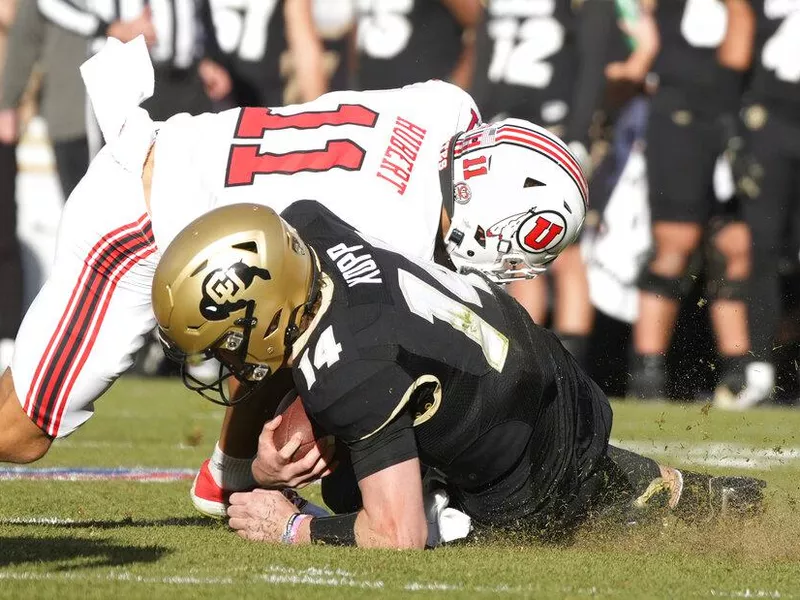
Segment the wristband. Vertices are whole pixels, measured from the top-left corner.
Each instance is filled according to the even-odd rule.
[[[293,530],[296,534],[295,524],[299,519],[302,513],[293,513],[288,519],[285,526],[284,531],[280,539],[281,543],[286,544],[292,544],[294,540],[293,539]]]
[[[356,546],[356,541],[354,528],[358,512],[348,513],[349,514],[313,518],[310,523],[310,535],[312,544],[323,544],[343,546]]]

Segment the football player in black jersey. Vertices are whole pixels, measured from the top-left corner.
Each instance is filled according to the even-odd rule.
[[[234,87],[230,101],[233,106],[279,106],[285,104],[283,97],[285,78],[281,63],[284,53],[290,55],[301,102],[311,101],[326,91],[326,79],[323,63],[323,46],[314,26],[311,0],[207,0],[211,10],[206,12],[209,30],[214,32],[219,56],[215,57],[229,72]]]
[[[467,87],[473,51],[470,35],[480,13],[479,0],[356,0],[357,23],[356,34],[356,67],[354,78],[358,89],[388,89],[430,79],[448,80],[463,88]]]
[[[454,504],[478,525],[521,530],[544,536],[567,533],[588,515],[612,507],[626,509],[661,501],[674,510],[718,510],[723,504],[751,509],[760,497],[761,482],[743,478],[713,478],[660,466],[652,460],[608,446],[612,414],[606,397],[550,332],[535,325],[520,305],[478,273],[461,276],[431,263],[414,262],[362,235],[314,201],[301,201],[290,206],[281,218],[264,206],[240,204],[214,209],[185,228],[167,248],[154,275],[153,300],[160,331],[172,355],[189,361],[198,356],[217,356],[248,391],[238,398],[243,401],[274,374],[291,370],[292,382],[315,426],[346,445],[351,468],[361,496],[348,513],[327,517],[302,516],[280,492],[259,491],[231,496],[230,525],[246,537],[277,542],[344,544],[372,547],[422,548],[429,536],[423,505],[422,469],[436,469]]]
[[[490,120],[510,116],[528,119],[552,131],[564,139],[588,172],[589,130],[593,114],[601,101],[606,41],[614,26],[614,3],[608,0],[587,0],[581,3],[564,0],[549,2],[518,2],[511,0],[489,0],[477,31],[475,69],[471,91],[484,117]],[[562,341],[580,362],[584,363],[593,319],[585,268],[577,245],[566,250],[550,269],[556,303],[553,313],[553,326]],[[547,312],[547,278],[541,277],[527,285],[523,302],[535,321],[544,322]]]
[[[749,393],[741,395],[731,407],[743,410],[768,398],[774,383],[774,369],[771,364],[773,344],[781,311],[778,270],[792,223],[800,206],[800,179],[797,174],[800,163],[800,55],[797,44],[800,34],[800,1],[748,0],[755,24],[754,31],[740,33],[730,32],[725,43],[735,47],[744,41],[746,48],[743,54],[751,63],[751,75],[741,111],[743,148],[738,154],[736,173],[746,221],[751,230],[753,266],[750,287],[750,329],[753,350],[757,360],[748,370]],[[789,250],[793,261],[797,261],[796,241]]]
[[[689,293],[703,260],[703,240],[715,209],[713,180],[716,162],[725,149],[725,142],[739,102],[745,64],[729,59],[723,65],[717,51],[728,25],[734,31],[742,26],[740,6],[746,0],[728,0],[729,12],[723,0],[662,0],[655,3],[653,14],[661,44],[652,69],[658,77],[658,88],[651,101],[647,137],[646,155],[654,251],[639,277],[639,315],[634,331],[634,361],[630,395],[647,399],[665,398],[665,358],[681,300]],[[735,396],[744,388],[749,346],[746,315],[745,292],[749,268],[749,234],[738,214],[725,214],[725,225],[710,234],[714,239],[706,265],[707,285],[706,296],[712,303],[711,314],[722,365],[717,401]]]

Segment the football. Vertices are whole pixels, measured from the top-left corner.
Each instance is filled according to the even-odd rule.
[[[315,445],[320,444],[320,450],[324,450],[324,442],[318,438],[313,426],[306,413],[300,397],[293,389],[286,395],[277,408],[276,413],[282,415],[282,421],[274,433],[274,441],[276,448],[281,449],[299,431],[303,437],[300,445],[293,455],[293,460],[298,460],[304,457]]]

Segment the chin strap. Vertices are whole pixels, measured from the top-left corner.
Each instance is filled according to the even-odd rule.
[[[455,147],[459,139],[463,132],[459,132],[452,137],[448,144],[445,168],[439,171],[440,184],[444,209],[448,219],[452,219],[454,208],[454,189],[453,185],[454,179],[454,153]]]
[[[311,254],[312,264],[312,278],[308,296],[306,302],[294,308],[289,319],[289,324],[286,329],[284,338],[285,360],[291,355],[293,345],[302,332],[298,324],[304,315],[310,314],[317,299],[320,293],[321,282],[320,269],[316,253],[310,246],[306,246]],[[303,311],[299,318],[297,317],[301,309]]]

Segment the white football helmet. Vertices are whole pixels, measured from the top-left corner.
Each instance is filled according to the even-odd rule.
[[[478,270],[497,283],[533,278],[577,238],[584,221],[588,203],[588,184],[578,160],[561,140],[544,129],[524,120],[509,118],[459,134],[450,141],[440,165],[445,210],[450,218],[450,226],[444,238],[449,256],[459,271]]]

